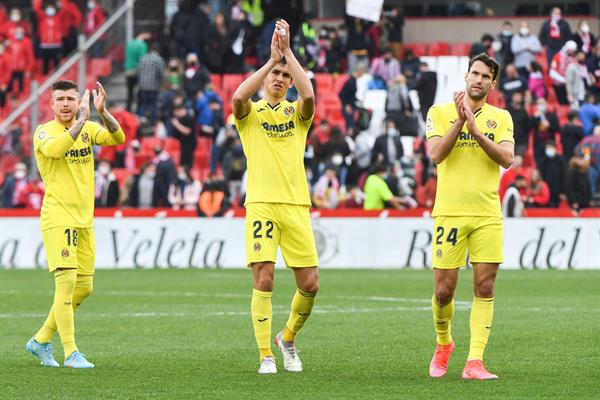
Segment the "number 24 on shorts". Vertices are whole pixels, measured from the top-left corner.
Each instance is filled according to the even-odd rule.
[[[451,228],[446,238],[446,241],[450,243],[454,246],[455,246],[457,242],[458,230],[457,228]],[[445,231],[443,227],[442,226],[438,226],[436,230],[436,244],[438,245],[442,245],[443,243],[443,239]]]

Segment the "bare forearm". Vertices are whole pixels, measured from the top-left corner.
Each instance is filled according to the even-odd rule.
[[[479,133],[478,135],[474,135],[475,139],[484,151],[491,159],[504,168],[509,168],[512,163],[515,152],[494,142],[483,134]]]
[[[428,145],[428,153],[429,157],[433,160],[435,164],[439,164],[445,160],[450,153],[454,146],[463,125],[464,121],[457,120],[446,134],[433,143],[429,142]]]
[[[86,120],[81,119],[77,119],[71,128],[68,129],[69,134],[73,140],[76,140],[81,132],[83,128],[86,121]]]
[[[100,113],[100,118],[101,118],[108,131],[112,133],[116,133],[120,128],[119,124],[113,116],[106,110],[101,114]]]
[[[233,97],[234,105],[237,100],[243,103],[247,102],[253,94],[257,92],[260,88],[264,79],[268,74],[271,69],[277,64],[277,61],[273,59],[269,59],[269,61],[245,80],[240,85],[234,93]]]
[[[293,81],[298,91],[299,97],[303,99],[310,99],[314,98],[314,91],[310,80],[291,49],[287,49],[284,53],[284,55],[286,62],[289,67],[290,74],[292,75]]]

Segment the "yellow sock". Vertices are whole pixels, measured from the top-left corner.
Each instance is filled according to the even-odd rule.
[[[475,359],[479,360],[483,360],[483,355],[490,333],[493,317],[493,310],[494,298],[484,298],[474,297],[470,317],[470,331],[471,335],[470,344],[470,349],[468,357],[469,360]]]
[[[294,341],[296,335],[303,326],[310,315],[315,301],[316,294],[305,292],[297,288],[292,301],[290,314],[282,337],[283,341],[290,342]]]
[[[251,305],[251,311],[253,326],[257,344],[259,349],[259,356],[261,361],[266,356],[273,356],[270,345],[271,337],[272,313],[272,292],[266,292],[255,289],[253,290]]]
[[[441,345],[449,345],[453,340],[451,333],[451,323],[454,312],[454,299],[449,303],[443,306],[438,304],[434,295],[432,299],[432,309],[433,313],[434,327],[436,334],[436,342]]]
[[[83,275],[85,276],[78,276],[73,294],[73,311],[76,311],[86,297],[87,298],[92,292],[93,288],[93,276]],[[46,320],[41,328],[35,335],[35,340],[41,343],[45,343],[51,341],[57,330],[56,321],[54,315],[53,307],[52,307]]]
[[[64,350],[65,358],[78,349],[75,343],[74,315],[73,310],[73,293],[75,288],[77,277],[77,273],[76,269],[67,269],[55,273],[55,294],[53,308],[53,313]]]
[[[78,275],[77,279],[73,294],[73,310],[76,311],[83,301],[92,294],[93,288],[93,275]]]

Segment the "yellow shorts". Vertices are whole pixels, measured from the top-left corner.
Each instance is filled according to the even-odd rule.
[[[95,270],[95,253],[96,253],[94,232],[92,228],[55,227],[42,231],[42,237],[44,244],[49,271],[52,272],[59,268],[73,268],[77,269],[79,275],[93,275]]]
[[[314,267],[318,265],[318,257],[310,219],[310,210],[308,206],[274,203],[250,203],[246,207],[245,230],[247,265],[258,262],[276,262],[277,247],[280,246],[283,257],[287,267]]]
[[[466,265],[466,252],[469,251],[469,262],[474,263],[503,263],[503,222],[501,217],[475,217],[453,216],[439,216],[435,218],[432,242],[432,267],[440,269],[453,269],[462,267]]]

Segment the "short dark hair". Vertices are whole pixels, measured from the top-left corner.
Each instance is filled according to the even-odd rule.
[[[74,89],[79,92],[78,86],[74,81],[68,80],[60,80],[55,82],[54,82],[51,87],[51,91],[53,92],[57,90],[65,90],[63,91]]]
[[[573,121],[576,118],[578,118],[578,112],[576,111],[569,111],[568,116],[567,114],[567,118],[569,121]]]
[[[474,62],[479,61],[483,63],[488,67],[489,67],[493,75],[493,80],[496,80],[500,68],[500,64],[493,58],[492,58],[485,53],[480,53],[470,59],[468,67],[469,72]]]

